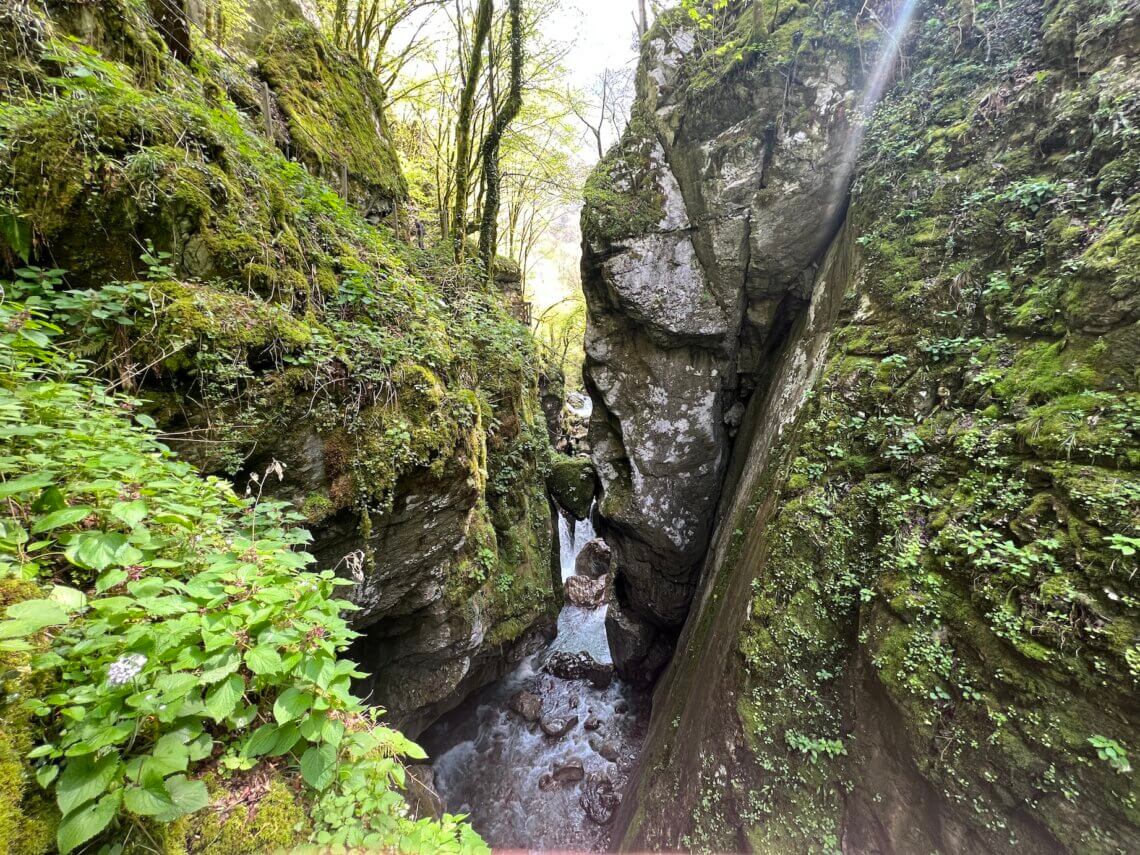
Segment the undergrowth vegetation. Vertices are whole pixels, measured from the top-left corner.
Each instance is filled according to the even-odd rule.
[[[265,763],[284,776],[298,773],[314,843],[440,851],[479,848],[476,836],[452,817],[440,822],[406,819],[401,758],[425,756],[415,744],[385,726],[349,692],[355,665],[338,657],[353,636],[340,613],[353,606],[334,595],[340,581],[330,571],[308,572],[312,558],[300,549],[310,537],[295,513],[278,503],[238,498],[224,481],[202,478],[155,439],[152,422],[131,398],[114,396],[84,376],[85,366],[64,357],[49,339],[52,329],[35,310],[10,300],[0,307],[0,432],[5,444],[0,466],[0,565],[7,588],[38,582],[44,593],[10,602],[0,626],[0,650],[25,657],[23,681],[36,681],[40,691],[25,697],[18,690],[3,700],[32,714],[27,727],[42,731],[30,756],[36,784],[52,792],[61,817],[55,839],[66,853],[99,835],[142,849],[172,832],[158,827],[206,808],[210,801],[202,771],[246,771]],[[302,828],[306,815],[298,810],[292,821]],[[4,794],[20,803],[19,791]]]

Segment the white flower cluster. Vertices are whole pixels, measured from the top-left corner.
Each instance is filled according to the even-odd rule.
[[[138,675],[147,661],[147,657],[138,653],[124,655],[110,665],[108,671],[108,683],[113,686],[123,685]]]

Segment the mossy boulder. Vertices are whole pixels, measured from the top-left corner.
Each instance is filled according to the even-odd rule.
[[[387,212],[393,203],[407,196],[407,188],[388,129],[383,94],[376,77],[334,48],[309,24],[302,22],[283,23],[259,46],[257,67],[274,92],[287,120],[293,147],[299,158],[337,187],[342,166],[347,172],[353,203],[363,212]]]
[[[592,462],[587,457],[573,457],[557,454],[553,460],[547,480],[547,487],[550,493],[559,506],[578,520],[584,520],[588,516],[597,488],[597,478]]]

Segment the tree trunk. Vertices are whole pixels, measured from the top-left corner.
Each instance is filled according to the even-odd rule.
[[[482,62],[482,54],[490,31],[493,6],[492,0],[479,0],[476,14],[470,57],[459,104],[456,134],[455,171],[456,181],[454,210],[451,224],[453,249],[457,263],[463,259],[467,219],[467,199],[469,188],[469,166],[471,142],[471,128],[475,94]]]
[[[521,89],[523,42],[521,6],[523,0],[509,0],[509,12],[511,28],[510,39],[510,77],[508,94],[494,118],[482,148],[483,171],[485,186],[485,191],[479,237],[479,251],[488,281],[492,276],[492,269],[497,243],[497,233],[500,196],[499,151],[502,137],[510,123],[518,114],[522,102]]]

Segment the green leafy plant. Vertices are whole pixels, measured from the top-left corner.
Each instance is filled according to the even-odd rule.
[[[1109,764],[1115,771],[1121,774],[1128,774],[1132,770],[1126,750],[1115,740],[1099,735],[1093,735],[1088,739],[1088,743],[1095,748],[1098,758]]]
[[[411,839],[425,851],[480,849],[478,837],[454,817],[439,823],[407,820],[399,788],[405,783],[400,757],[424,758],[423,751],[396,731],[385,727],[350,693],[356,665],[338,657],[353,636],[341,614],[353,606],[334,597],[342,581],[330,571],[308,572],[312,558],[300,549],[309,538],[296,513],[279,504],[239,498],[222,481],[201,478],[154,439],[149,418],[129,416],[136,402],[106,394],[50,346],[53,329],[37,309],[10,302],[0,308],[0,499],[0,574],[45,582],[44,596],[10,604],[0,625],[0,650],[25,652],[51,688],[26,704],[43,722],[43,736],[29,756],[37,782],[51,791],[62,816],[56,842],[63,854],[107,834],[123,841],[149,823],[165,823],[206,807],[210,794],[194,771],[209,757],[225,769],[248,769],[270,757],[284,758],[306,786],[318,842],[386,848]]]

